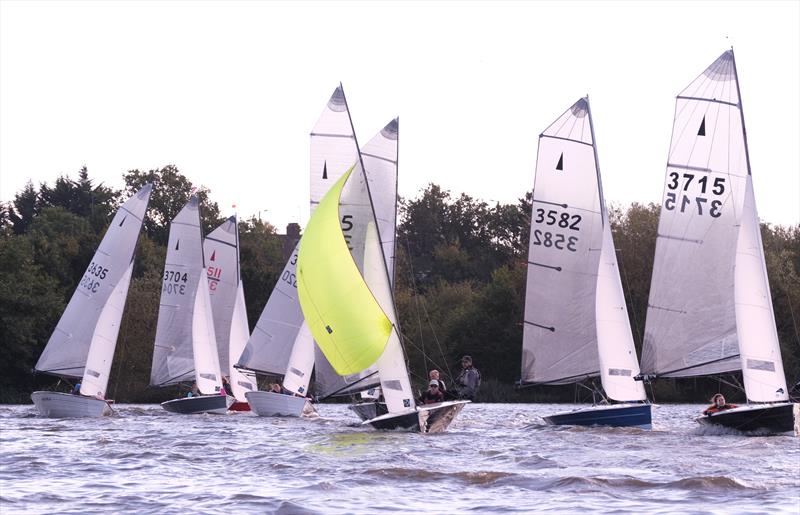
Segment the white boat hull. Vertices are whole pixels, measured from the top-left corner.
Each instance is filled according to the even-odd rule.
[[[458,400],[417,406],[417,408],[403,413],[389,413],[364,421],[361,425],[370,425],[376,429],[389,430],[403,430],[424,433],[437,433],[444,432],[453,420],[460,412],[467,403],[472,402],[467,400]]]
[[[800,436],[800,404],[788,402],[777,403],[757,404],[741,406],[702,416],[696,419],[698,423],[711,426],[715,425],[725,427],[746,433],[751,432],[756,434],[789,435]]]
[[[230,396],[214,395],[199,395],[201,396],[187,397],[175,399],[161,403],[161,405],[166,411],[179,414],[200,414],[204,413],[215,414],[227,414],[229,407],[235,402],[235,398]]]
[[[41,416],[51,418],[79,418],[98,417],[110,415],[114,412],[107,401],[95,398],[59,392],[43,391],[36,391],[31,394],[31,398]]]
[[[252,412],[261,417],[273,417],[277,416],[290,417],[299,417],[303,415],[316,412],[308,399],[301,397],[265,391],[252,391],[244,393]]]

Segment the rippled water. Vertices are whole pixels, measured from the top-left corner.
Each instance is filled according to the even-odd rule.
[[[185,416],[166,413],[157,405],[119,405],[116,416],[99,419],[59,420],[37,418],[33,406],[0,406],[0,512],[15,513],[127,511],[132,512],[280,513],[471,512],[481,513],[530,512],[679,512],[696,511],[726,513],[800,512],[800,439],[792,437],[748,437],[710,432],[693,421],[701,406],[662,405],[654,409],[654,430],[546,427],[540,417],[567,408],[563,405],[476,404],[467,406],[446,434],[428,435],[376,431],[359,425],[344,405],[321,405],[319,419],[259,418],[250,414]]]

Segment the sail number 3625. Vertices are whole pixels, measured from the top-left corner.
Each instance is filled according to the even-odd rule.
[[[664,203],[664,208],[671,211],[677,209],[682,213],[696,210],[699,217],[707,214],[715,218],[720,217],[722,201],[717,199],[710,200],[706,195],[722,196],[726,190],[725,177],[715,177],[713,183],[709,184],[710,179],[709,175],[704,175],[695,181],[696,174],[685,172],[683,174],[673,171],[668,174],[667,188],[673,191],[667,191]],[[696,196],[692,197],[684,192],[689,192],[690,187],[696,190],[700,190]]]

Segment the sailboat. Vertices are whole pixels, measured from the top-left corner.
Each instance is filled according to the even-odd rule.
[[[763,430],[775,433],[792,432],[797,406],[789,401],[766,270],[754,195],[742,106],[733,49],[725,52],[677,96],[672,139],[667,166],[647,315],[642,363],[643,377],[648,380],[658,377],[695,377],[742,371],[748,405],[700,417],[697,422],[744,430]]]
[[[237,366],[274,376],[284,376],[283,388],[297,397],[262,391],[248,393],[247,398],[256,413],[262,416],[298,416],[315,410],[304,398],[308,391],[312,373],[316,368],[315,385],[317,396],[323,398],[336,395],[347,395],[379,386],[376,368],[346,377],[338,376],[319,350],[304,320],[297,295],[297,280],[296,269],[299,243],[285,266],[246,346]],[[334,91],[311,132],[310,187],[310,201],[312,214],[332,183],[333,185],[358,158],[358,149],[343,89],[341,83]]]
[[[232,216],[204,238],[203,249],[208,281],[208,285],[221,372],[229,374],[228,382],[236,400],[230,407],[230,411],[251,411],[246,399],[246,393],[256,389],[256,379],[254,373],[238,369],[233,366],[241,354],[249,337],[249,328],[239,264],[239,241],[237,216]]]
[[[522,360],[522,385],[546,385],[579,384],[597,376],[601,378],[602,391],[594,387],[593,397],[604,392],[604,403],[544,417],[546,423],[556,425],[590,425],[651,427],[651,405],[644,403],[646,395],[642,384],[634,380],[639,368],[617,264],[608,215],[604,200],[589,101],[586,97],[577,101],[540,135],[532,202],[532,212],[528,262]]]
[[[380,230],[363,164],[359,159],[328,191],[309,220],[298,255],[297,271],[299,299],[306,322],[318,346],[339,375],[345,376],[359,373],[376,365],[388,413],[363,421],[377,429],[401,429],[430,433],[443,432],[468,401],[454,401],[418,406],[413,396],[398,326],[393,292],[384,254]]]
[[[153,186],[147,184],[120,206],[57,325],[35,367],[36,371],[71,379],[80,379],[80,395],[43,391],[32,392],[31,397],[39,413],[46,417],[95,417],[112,414],[112,410],[105,396],[122,316],[131,278],[136,245]]]
[[[174,399],[161,404],[165,410],[179,414],[210,413],[225,414],[235,399],[224,393],[209,292],[209,283],[204,263],[198,197],[194,195],[171,222],[154,348],[150,384],[159,387],[191,381],[195,382],[199,395]]]

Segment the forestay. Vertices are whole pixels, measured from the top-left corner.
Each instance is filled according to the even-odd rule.
[[[148,184],[120,206],[46,346],[35,367],[37,371],[65,377],[78,378],[85,376],[90,379],[91,384],[87,384],[85,394],[90,395],[104,395],[115,347],[129,280],[129,271],[152,187]],[[91,350],[92,358],[88,367],[86,363]]]
[[[673,377],[707,375],[740,369],[734,289],[737,240],[742,219],[748,167],[741,110],[732,51],[723,54],[684,90],[677,97],[671,144],[668,159],[647,315],[641,370],[646,374]]]
[[[193,344],[195,337],[214,341],[208,289],[203,257],[198,198],[193,196],[171,223],[162,287],[150,382],[154,386],[162,386],[195,379],[195,363],[193,353]],[[219,374],[218,358],[214,349],[215,360],[206,355],[198,356],[205,364],[217,362],[217,369],[200,372],[207,375],[203,382],[221,385]],[[196,309],[201,311],[195,316]]]
[[[239,244],[237,219],[234,215],[224,222],[206,237],[203,244],[204,254],[216,339],[216,343],[221,373],[229,375],[234,396],[240,401],[245,402],[244,392],[255,390],[255,377],[237,370],[230,365],[240,356],[249,336],[249,329],[245,307],[243,289],[239,267]]]
[[[593,139],[586,99],[580,99],[540,135],[533,194],[523,335],[522,383],[568,384],[599,374],[596,316],[596,294],[598,286],[598,269],[603,238],[603,222]]]

